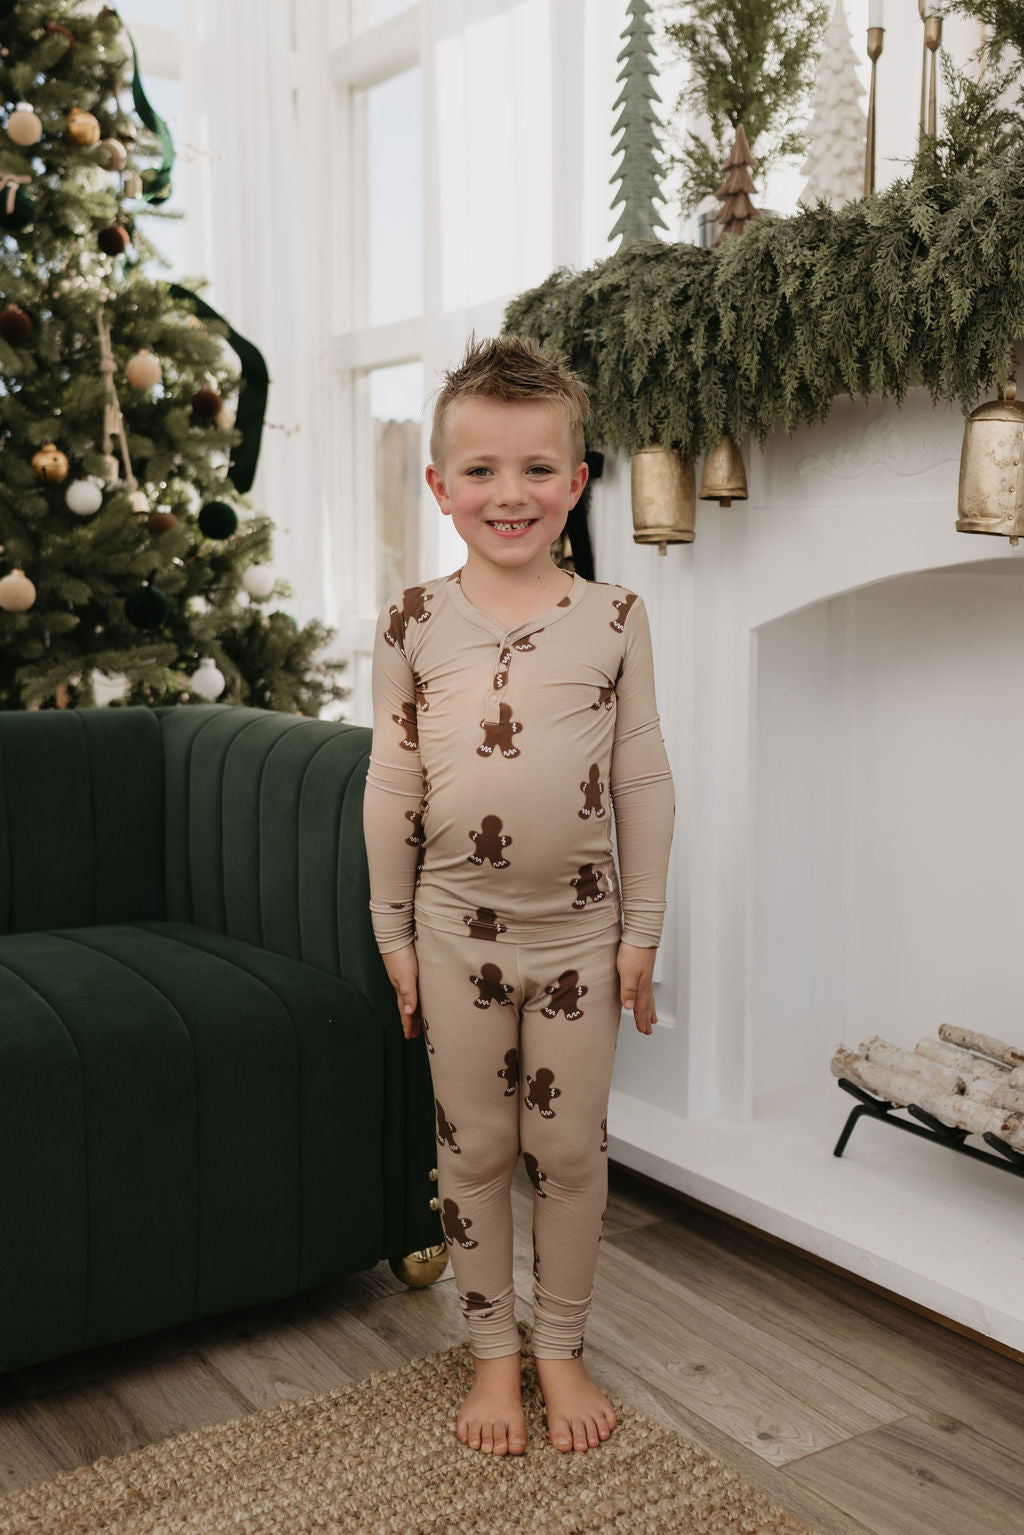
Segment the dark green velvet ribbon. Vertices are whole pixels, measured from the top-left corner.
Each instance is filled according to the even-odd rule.
[[[171,193],[171,169],[174,162],[175,154],[172,137],[164,120],[155,112],[147,98],[142,83],[134,41],[129,31],[128,36],[132,51],[133,65],[133,75],[132,88],[134,105],[141,121],[158,137],[163,153],[161,164],[149,181],[143,194],[143,201],[153,203],[165,201]]]
[[[197,295],[177,284],[169,284],[170,296],[188,302],[198,318],[219,321],[228,326],[227,340],[239,359],[241,374],[241,381],[235,425],[242,439],[230,452],[229,475],[237,491],[242,495],[251,488],[257,467],[270,377],[263,356],[255,345],[238,334],[216,310]]]

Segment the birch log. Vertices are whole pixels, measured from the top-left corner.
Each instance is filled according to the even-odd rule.
[[[902,1107],[912,1103],[948,1126],[979,1135],[994,1133],[1016,1149],[1024,1151],[1024,1115],[1005,1112],[963,1095],[954,1095],[932,1090],[921,1079],[899,1074],[864,1059],[840,1044],[831,1063],[832,1074],[848,1079],[887,1101]]]
[[[981,1078],[973,1078],[966,1083],[966,1092],[968,1096],[978,1101],[1008,1112],[1024,1114],[1024,1090],[1003,1085]]]
[[[938,1090],[961,1096],[966,1091],[966,1078],[950,1065],[943,1064],[911,1051],[906,1051],[878,1037],[874,1036],[860,1044],[859,1054],[876,1065],[884,1067],[901,1076],[919,1078]],[[964,1052],[958,1052],[962,1060]]]
[[[914,1053],[962,1071],[969,1070],[972,1077],[1001,1082],[1006,1082],[1011,1074],[1006,1066],[970,1053],[937,1039],[926,1038],[917,1043]]]
[[[949,1043],[981,1054],[1011,1067],[1024,1066],[1024,1050],[1012,1046],[993,1037],[947,1024],[941,1024],[938,1031],[940,1038]]]

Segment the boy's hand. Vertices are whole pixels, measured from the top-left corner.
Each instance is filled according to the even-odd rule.
[[[637,1030],[644,1034],[650,1035],[657,1020],[654,1001],[652,976],[657,950],[653,948],[644,948],[623,942],[618,946],[617,965],[621,989],[621,1003],[623,1008],[632,1011]]]
[[[405,1039],[412,1039],[420,1034],[420,1012],[418,998],[418,964],[414,944],[410,944],[382,956],[385,967],[397,997]]]

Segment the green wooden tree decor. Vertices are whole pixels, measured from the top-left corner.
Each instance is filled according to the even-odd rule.
[[[620,246],[634,240],[655,238],[656,228],[668,228],[654,204],[662,201],[659,126],[653,103],[661,100],[650,79],[656,74],[649,0],[629,0],[627,25],[622,34],[625,45],[617,58],[622,67],[617,79],[623,86],[614,106],[619,112],[612,134],[621,136],[613,151],[622,159],[611,180],[620,184],[611,208],[624,204],[609,238],[620,238]]]

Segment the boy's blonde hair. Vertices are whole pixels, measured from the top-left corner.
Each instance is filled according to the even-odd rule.
[[[507,402],[526,400],[549,400],[562,411],[568,427],[574,464],[582,462],[585,451],[583,423],[589,411],[589,399],[586,389],[568,367],[567,359],[559,353],[544,353],[531,338],[506,336],[478,341],[471,334],[462,363],[446,373],[434,405],[430,445],[432,464],[442,467],[446,448],[447,416],[453,404],[472,396]]]

